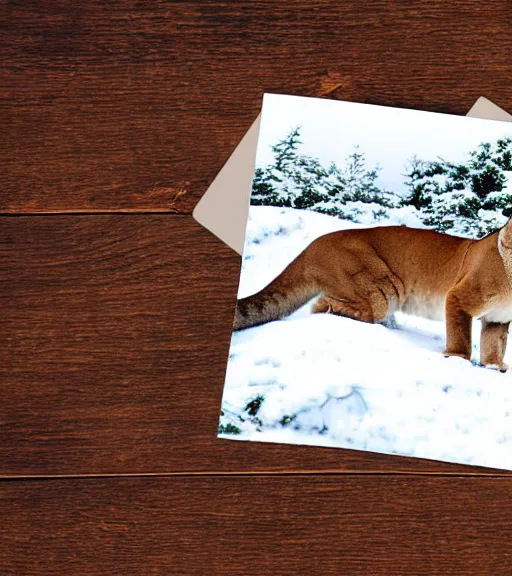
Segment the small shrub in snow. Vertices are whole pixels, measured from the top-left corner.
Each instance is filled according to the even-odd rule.
[[[241,429],[234,425],[230,423],[229,423],[225,425],[224,424],[220,424],[218,429],[218,433],[221,434],[240,435],[242,431],[241,430]]]
[[[258,396],[250,401],[249,401],[244,410],[251,416],[256,416],[262,405],[264,398],[262,395],[258,395]]]

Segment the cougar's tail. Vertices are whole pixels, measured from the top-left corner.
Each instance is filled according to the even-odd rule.
[[[312,279],[306,267],[306,251],[293,260],[284,271],[266,287],[254,295],[238,300],[237,303],[234,324],[234,330],[240,330],[258,325],[287,316],[296,310],[320,292],[316,281]]]

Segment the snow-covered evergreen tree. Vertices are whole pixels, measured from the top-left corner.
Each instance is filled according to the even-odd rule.
[[[500,228],[512,214],[512,138],[505,138],[492,143],[482,143],[477,150],[470,153],[466,163],[455,163],[441,158],[434,161],[412,158],[405,174],[409,194],[402,198],[382,188],[378,182],[380,168],[367,169],[364,153],[356,146],[341,167],[333,163],[325,166],[316,158],[301,153],[300,126],[272,147],[274,162],[264,167],[258,167],[254,175],[251,201],[252,205],[267,205],[311,210],[367,225],[384,220],[402,223],[406,217],[437,231],[479,238]]]
[[[286,138],[272,147],[275,159],[273,164],[256,169],[253,181],[251,204],[256,205],[269,205],[311,210],[355,221],[368,209],[372,209],[376,220],[387,215],[387,210],[396,204],[397,198],[394,194],[380,188],[377,184],[379,168],[368,170],[365,163],[365,156],[357,147],[347,159],[342,169],[333,163],[325,168],[317,158],[298,153],[298,148],[302,143],[299,138],[299,128],[295,128]],[[362,207],[361,203],[371,205]]]
[[[409,194],[402,201],[402,205],[412,205],[417,209],[424,224],[436,230],[478,238],[494,231],[504,225],[512,213],[512,138],[500,139],[495,143],[482,143],[478,150],[470,153],[469,161],[465,164],[455,164],[442,159],[435,161],[424,161],[413,156],[406,175]]]

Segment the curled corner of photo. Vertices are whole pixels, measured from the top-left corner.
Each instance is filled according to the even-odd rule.
[[[238,254],[242,254],[244,245],[246,224],[248,216],[250,197],[251,184],[254,172],[256,150],[260,125],[261,113],[255,120],[194,209],[193,216],[197,222],[217,236]]]
[[[467,116],[492,120],[505,121],[512,122],[512,115],[485,97],[480,96],[467,114]]]

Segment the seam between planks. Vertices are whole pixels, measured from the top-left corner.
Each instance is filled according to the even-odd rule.
[[[373,476],[384,477],[430,477],[453,478],[461,479],[468,478],[512,479],[512,474],[508,472],[485,473],[479,472],[452,472],[425,472],[395,471],[391,472],[373,471],[358,472],[358,471],[309,470],[305,471],[264,471],[260,472],[246,471],[221,472],[217,471],[207,472],[193,472],[117,473],[65,474],[35,475],[0,475],[0,482],[5,482],[22,480],[27,481],[50,480],[63,480],[117,478],[142,478],[165,477],[264,477],[285,476],[289,477],[298,476],[367,477]]]
[[[66,211],[44,212],[0,212],[0,217],[12,218],[39,217],[68,216],[73,217],[103,216],[120,215],[124,216],[161,215],[176,216],[180,217],[187,216],[192,216],[192,212],[181,212],[165,210],[150,210],[146,211],[125,209],[127,210],[119,210],[83,211]]]

